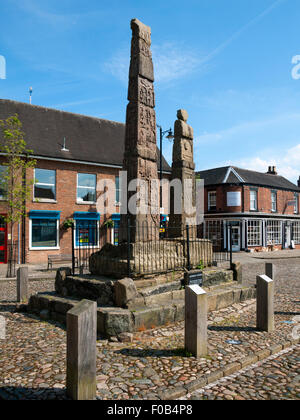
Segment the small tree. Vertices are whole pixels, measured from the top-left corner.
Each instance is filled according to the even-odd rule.
[[[7,214],[5,218],[6,223],[10,225],[11,240],[10,242],[8,271],[7,276],[11,277],[13,251],[14,225],[21,222],[22,218],[26,215],[26,201],[30,198],[31,190],[34,180],[26,181],[26,173],[28,168],[34,168],[37,161],[28,157],[34,151],[27,149],[21,122],[16,114],[4,120],[0,120],[0,126],[2,130],[2,135],[0,138],[0,152],[4,154],[4,160],[1,164],[3,165],[0,181],[0,189],[4,192],[7,203]]]

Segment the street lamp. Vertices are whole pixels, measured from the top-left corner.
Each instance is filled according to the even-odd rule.
[[[164,136],[166,135],[166,138],[170,140],[174,139],[174,137],[171,127],[169,130],[163,131],[162,127],[161,126],[157,124],[158,129],[159,127],[160,133],[160,209],[162,209],[162,160],[163,156],[162,151],[162,141]]]

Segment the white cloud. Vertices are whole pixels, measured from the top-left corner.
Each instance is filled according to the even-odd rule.
[[[263,154],[247,158],[243,158],[235,160],[231,160],[224,162],[224,165],[230,165],[239,167],[260,172],[267,172],[268,166],[276,166],[278,174],[288,179],[292,182],[296,183],[299,178],[300,174],[300,143],[297,145],[287,150],[280,156],[272,155],[267,161],[264,157]]]
[[[155,79],[156,82],[168,82],[180,79],[191,74],[200,68],[201,59],[198,53],[183,46],[185,45],[176,45],[171,42],[167,42],[160,45],[152,45],[152,52],[154,65]],[[113,75],[124,83],[128,83],[128,78],[130,59],[130,52],[128,48],[124,48],[118,51],[104,66]]]

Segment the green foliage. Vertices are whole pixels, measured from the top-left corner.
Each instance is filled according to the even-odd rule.
[[[110,219],[110,220],[105,221],[102,225],[103,227],[112,228],[114,227],[114,221]]]
[[[63,223],[63,227],[64,229],[68,229],[72,227],[74,224],[74,219],[70,218],[72,219],[66,219]]]
[[[204,269],[204,265],[202,260],[201,259],[199,263],[196,267],[196,269],[203,270]]]
[[[0,189],[5,192],[5,199],[7,203],[7,215],[5,218],[6,223],[13,225],[20,222],[22,218],[26,213],[26,201],[30,198],[32,186],[34,182],[33,180],[25,180],[27,169],[35,167],[37,162],[28,156],[34,152],[26,148],[26,143],[24,139],[24,135],[21,122],[17,114],[0,121],[0,128],[2,132],[0,136],[0,152],[4,154],[4,161],[0,163],[3,167],[1,171],[0,184]]]

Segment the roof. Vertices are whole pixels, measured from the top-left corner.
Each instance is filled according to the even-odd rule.
[[[300,192],[300,188],[282,176],[265,173],[258,172],[250,170],[243,169],[233,166],[228,166],[197,172],[197,174],[200,178],[200,179],[204,179],[205,186],[224,184],[244,184],[258,186],[265,186],[278,189],[291,190],[291,191]]]
[[[56,159],[72,160],[93,163],[123,167],[123,157],[125,146],[125,124],[63,111],[28,104],[9,100],[0,99],[0,119],[4,119],[17,113],[22,124],[25,135],[25,140],[29,149],[33,150],[35,156]],[[171,168],[163,157],[163,171],[167,172],[171,172]],[[69,152],[61,151],[64,141],[64,137],[66,140],[66,148]]]

